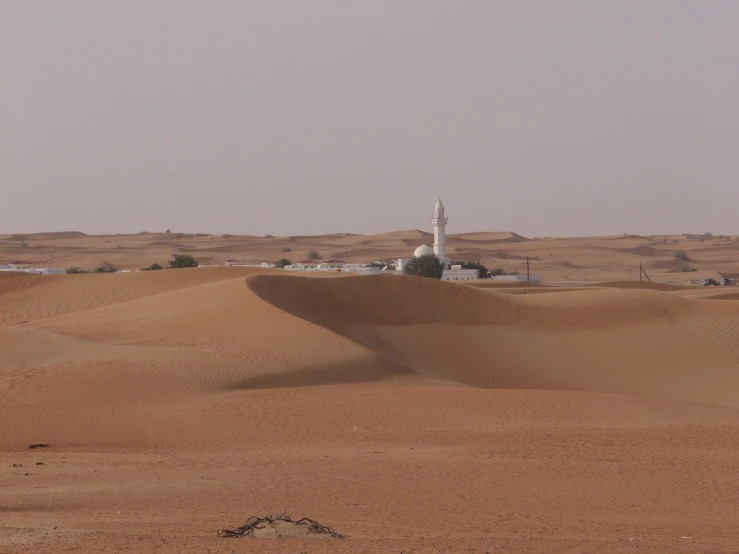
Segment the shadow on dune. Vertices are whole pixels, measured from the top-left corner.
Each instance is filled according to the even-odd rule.
[[[735,406],[739,387],[739,351],[736,340],[739,324],[737,304],[688,299],[657,290],[619,290],[630,286],[575,291],[567,295],[537,295],[533,299],[421,278],[378,275],[337,279],[317,279],[288,275],[261,275],[247,278],[247,287],[261,299],[283,311],[323,327],[363,345],[382,359],[429,377],[477,387],[587,391],[647,395]],[[374,366],[366,370],[341,368],[311,368],[286,376],[267,376],[252,380],[244,386],[280,386],[374,380],[385,376]]]
[[[285,372],[258,375],[233,384],[229,389],[238,390],[247,390],[281,388],[295,388],[300,387],[363,383],[381,381],[404,375],[414,375],[413,371],[379,358],[375,360],[366,360],[339,364],[308,366]]]
[[[378,275],[339,279],[319,279],[288,275],[266,275],[247,278],[247,286],[261,299],[286,312],[346,336],[347,327],[359,325],[468,324],[486,324],[507,325],[520,322],[521,312],[529,309],[508,296],[423,278]]]
[[[715,295],[707,296],[706,295],[705,299],[716,300],[739,300],[739,290],[738,292],[728,293],[720,293]]]

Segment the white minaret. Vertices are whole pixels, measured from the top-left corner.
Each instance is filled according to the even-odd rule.
[[[432,221],[434,228],[434,254],[441,260],[446,260],[446,250],[445,229],[447,222],[447,218],[445,217],[444,206],[441,200],[439,198],[436,204]]]

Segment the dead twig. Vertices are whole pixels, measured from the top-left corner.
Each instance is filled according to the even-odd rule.
[[[218,529],[217,536],[225,538],[254,537],[255,530],[260,529],[278,522],[290,523],[294,525],[307,528],[310,533],[329,535],[334,538],[343,539],[347,537],[316,521],[306,517],[294,521],[288,516],[283,514],[274,516],[258,517],[254,516],[250,517],[244,525],[235,529]]]
[[[33,444],[29,445],[29,448],[32,449],[40,448],[44,448],[49,446],[49,444],[45,443],[36,443],[38,444]]]

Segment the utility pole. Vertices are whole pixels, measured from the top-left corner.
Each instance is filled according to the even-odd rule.
[[[651,281],[651,279],[643,268],[643,266],[640,262],[639,267],[640,273],[639,277],[640,283],[642,280],[642,274],[650,283]]]
[[[526,257],[527,275],[527,281],[530,281],[530,267],[529,256]]]

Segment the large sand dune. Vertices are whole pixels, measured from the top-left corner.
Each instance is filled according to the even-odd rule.
[[[352,537],[336,543],[249,542],[248,549],[263,551],[385,551],[418,548],[422,551],[633,551],[717,551],[735,544],[735,475],[739,451],[739,302],[708,299],[719,291],[671,286],[656,291],[621,283],[590,287],[484,288],[405,277],[308,278],[249,268],[199,268],[130,274],[35,277],[0,273],[0,456],[4,469],[0,476],[0,551],[40,552],[120,550],[174,552],[227,551],[248,546],[215,538],[216,528],[241,525],[251,515],[282,511],[312,517]],[[49,448],[29,451],[28,444],[44,442]],[[515,294],[528,289],[558,294]]]
[[[275,275],[249,278],[249,287],[265,300],[290,313],[351,338],[389,360],[422,374],[456,382],[488,388],[579,390],[641,394],[735,406],[739,407],[735,391],[739,390],[739,305],[691,300],[659,292],[636,290],[625,291],[599,290],[528,298],[416,278],[394,279],[383,276],[326,281]]]

